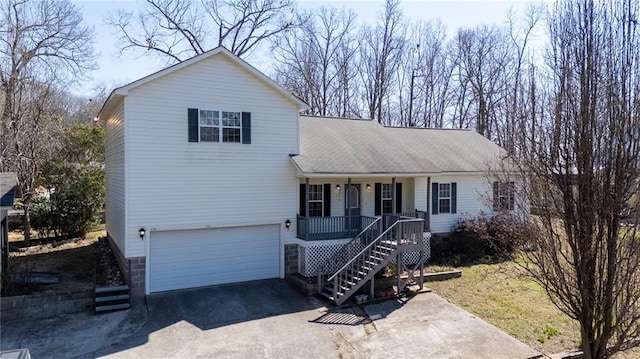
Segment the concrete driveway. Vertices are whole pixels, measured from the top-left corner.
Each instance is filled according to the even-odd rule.
[[[494,327],[447,302],[433,293],[422,293],[403,301],[395,300],[359,307],[334,308],[324,301],[303,296],[296,292],[283,280],[269,280],[153,295],[147,298],[147,303],[139,302],[131,310],[94,316],[86,313],[45,320],[1,323],[2,350],[25,347],[30,349],[33,358],[208,358],[212,357],[309,358],[386,358],[392,355],[397,357],[458,358],[536,358],[539,353]]]

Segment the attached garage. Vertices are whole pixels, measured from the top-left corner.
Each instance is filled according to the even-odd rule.
[[[149,273],[149,292],[156,292],[271,278],[279,277],[280,262],[279,257],[279,225],[267,225],[226,228],[151,232],[148,263]]]

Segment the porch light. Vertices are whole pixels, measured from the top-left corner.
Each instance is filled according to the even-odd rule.
[[[370,184],[366,184],[366,189],[369,190],[371,189],[371,185]]]
[[[288,230],[290,229],[292,222],[288,219],[283,223],[285,224],[285,228]]]
[[[339,184],[337,184],[336,187],[336,191],[340,191],[341,188]]]
[[[139,235],[141,239],[142,240],[143,240],[146,233],[146,232],[145,228],[140,228],[139,231]]]

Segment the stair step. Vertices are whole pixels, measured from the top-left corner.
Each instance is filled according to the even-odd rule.
[[[117,310],[122,310],[131,308],[129,303],[120,303],[122,304],[117,304],[101,306],[96,306],[95,310],[96,314],[97,312],[101,312]]]
[[[129,300],[129,295],[127,294],[119,294],[121,295],[116,295],[106,296],[96,297],[95,300],[96,303],[101,303],[105,302],[114,301]]]
[[[353,277],[363,278],[364,277],[369,273],[359,270],[349,270],[349,274]]]
[[[391,253],[387,252],[374,251],[372,252],[372,256],[374,255],[380,258],[388,257],[387,256]]]
[[[95,293],[97,294],[108,293],[118,291],[129,291],[129,287],[127,285],[123,285],[121,286],[105,287],[101,287],[95,288]]]
[[[326,287],[324,287],[318,294],[328,299],[333,301],[334,299],[334,297],[333,290]]]
[[[378,245],[377,244],[376,249],[383,251],[385,251],[390,252],[395,250],[395,248],[386,246]]]
[[[353,288],[351,287],[339,286],[339,289],[338,294],[343,294],[347,292]]]

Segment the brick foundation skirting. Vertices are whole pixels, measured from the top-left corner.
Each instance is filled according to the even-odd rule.
[[[298,260],[299,262],[298,248],[298,244],[286,244],[284,250],[285,274],[286,275],[297,273],[299,269]]]
[[[124,258],[124,256],[109,234],[107,234],[108,242],[128,285],[131,289],[132,296],[140,297],[145,295],[146,260],[145,257],[138,257]]]

